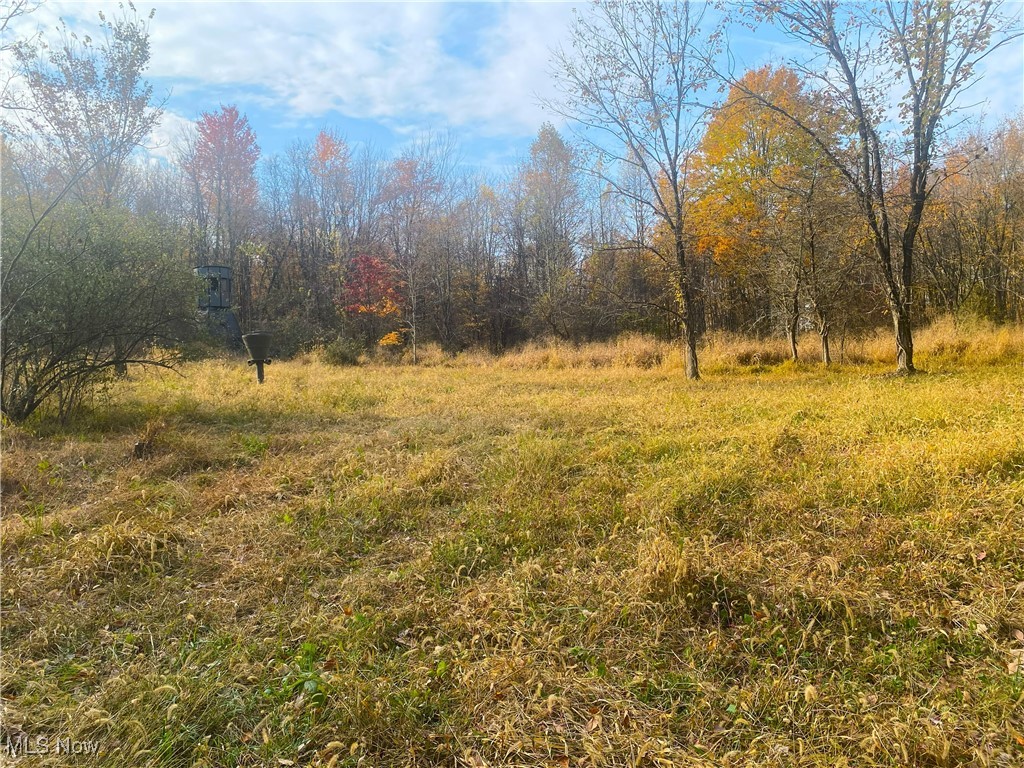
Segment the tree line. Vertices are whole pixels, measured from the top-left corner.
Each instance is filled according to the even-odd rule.
[[[177,346],[195,333],[198,287],[191,268],[218,263],[233,268],[235,308],[243,330],[273,329],[279,356],[317,344],[381,354],[404,349],[413,362],[426,341],[453,353],[475,346],[497,353],[538,337],[591,342],[631,331],[682,339],[689,377],[699,377],[698,340],[709,331],[788,336],[795,359],[798,333],[818,333],[823,363],[832,361],[831,340],[891,324],[899,370],[913,372],[913,325],[938,314],[970,312],[1003,323],[1023,320],[1024,116],[989,127],[959,109],[984,57],[1019,36],[1019,21],[993,3],[887,2],[869,5],[833,2],[748,3],[712,20],[705,4],[601,1],[574,23],[571,48],[552,52],[559,95],[545,105],[567,126],[542,125],[526,156],[504,173],[467,168],[453,133],[432,132],[391,156],[373,145],[352,146],[330,126],[274,155],[264,154],[246,116],[231,104],[209,109],[174,143],[171,162],[146,161],[141,149],[163,111],[144,75],[149,63],[149,23],[130,6],[102,23],[97,41],[64,29],[58,41],[22,40],[7,49],[17,72],[3,87],[3,412],[22,419],[51,398],[68,411],[91,381],[135,363],[172,364]],[[808,58],[738,73],[728,70],[725,32],[739,24],[772,25],[800,43]],[[21,1],[8,14],[31,10]]]

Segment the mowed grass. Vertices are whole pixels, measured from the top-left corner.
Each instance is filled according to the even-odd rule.
[[[270,366],[264,387],[240,361],[193,363],[177,374],[140,374],[109,389],[78,422],[3,431],[3,740],[21,733],[99,741],[99,757],[73,757],[74,765],[137,766],[661,765],[720,766],[1021,765],[1024,752],[1024,370],[1019,359],[978,368],[953,364],[909,380],[883,377],[880,368],[763,367],[720,372],[694,384],[666,367],[533,370],[493,365],[333,368],[308,360]],[[69,764],[67,755],[27,757],[23,764]]]

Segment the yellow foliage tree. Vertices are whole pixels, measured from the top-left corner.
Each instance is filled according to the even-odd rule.
[[[850,233],[850,202],[843,196],[836,173],[828,166],[814,141],[779,112],[764,105],[771,102],[822,132],[832,131],[836,113],[822,94],[811,93],[794,70],[765,66],[749,72],[729,91],[726,101],[713,115],[694,163],[695,199],[690,208],[689,226],[699,251],[710,256],[717,270],[726,276],[743,281],[757,281],[767,292],[775,315],[785,319],[793,357],[797,357],[796,337],[802,317],[813,319],[822,335],[823,360],[829,361],[828,342],[831,308],[856,249],[857,238],[837,238],[838,232]]]

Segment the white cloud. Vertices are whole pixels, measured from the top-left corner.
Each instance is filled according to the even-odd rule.
[[[160,119],[144,142],[145,154],[151,157],[169,161],[173,161],[176,148],[183,135],[193,126],[194,122],[169,110],[165,110]]]
[[[152,50],[150,75],[172,81],[179,110],[183,96],[194,94],[200,109],[216,108],[215,94],[240,94],[279,114],[279,123],[285,125],[320,119],[334,110],[348,117],[378,121],[400,134],[411,134],[430,126],[452,126],[462,135],[517,137],[532,135],[549,115],[537,105],[537,96],[552,95],[548,50],[566,40],[574,4],[513,2],[487,3],[181,2],[154,0],[156,15],[150,26]],[[987,101],[989,115],[1019,110],[1023,101],[1021,41],[987,63],[988,75],[971,91],[970,100]],[[98,11],[112,12],[110,3],[58,0],[45,5],[33,15],[32,23],[51,30],[62,15],[74,30],[94,29]],[[759,41],[740,31],[735,42],[742,46],[773,48],[776,55],[793,52],[780,39]],[[144,14],[150,3],[137,6]]]
[[[1005,116],[1020,114],[1024,107],[1024,38],[1018,38],[997,50],[983,61],[981,76],[976,83],[965,91],[958,103],[962,106],[969,107],[976,104],[991,119],[996,121]]]
[[[567,32],[572,6],[565,3],[505,3],[490,5],[449,5],[438,3],[193,3],[158,1],[150,30],[152,56],[149,74],[172,81],[177,96],[214,87],[261,94],[261,104],[281,111],[282,121],[317,118],[335,109],[348,117],[377,120],[402,133],[441,123],[488,136],[532,134],[546,117],[537,104],[535,91],[547,89],[548,50]],[[35,20],[50,29],[62,15],[72,29],[88,29],[108,3],[53,2]]]
[[[548,51],[567,31],[572,5],[565,3],[444,4],[440,3],[337,3],[155,2],[156,15],[150,25],[151,63],[148,75],[173,81],[176,96],[202,94],[212,87],[258,97],[263,106],[281,111],[282,122],[323,116],[334,109],[351,118],[375,119],[402,133],[442,124],[489,136],[532,134],[546,117],[536,104],[535,91],[547,89]],[[16,31],[20,37],[39,26],[50,38],[61,16],[78,34],[95,34],[98,12],[114,13],[110,3],[64,0],[47,3]],[[151,3],[137,5],[143,15]]]

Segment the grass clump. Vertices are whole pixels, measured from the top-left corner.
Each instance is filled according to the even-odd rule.
[[[314,357],[273,365],[261,387],[243,364],[202,360],[174,374],[147,373],[112,386],[93,410],[67,426],[7,427],[3,439],[3,733],[96,739],[101,752],[75,764],[104,766],[251,765],[1013,765],[1024,759],[1024,556],[1024,399],[1017,353],[949,352],[949,329],[927,341],[937,374],[904,380],[864,374],[876,368],[767,366],[754,375],[723,351],[720,372],[697,384],[683,381],[670,349],[640,338],[602,347],[525,351],[507,360],[450,361],[430,367],[328,365]],[[65,757],[39,755],[32,764],[59,765]]]

